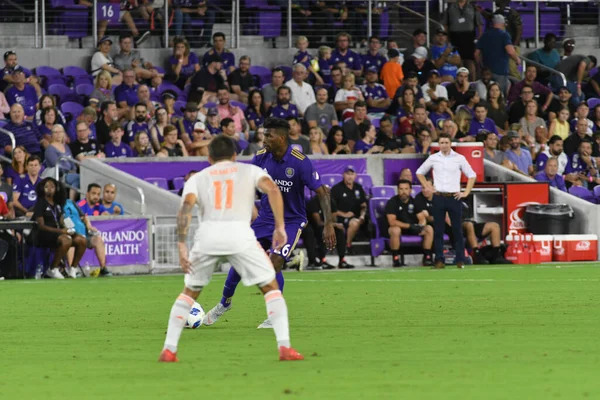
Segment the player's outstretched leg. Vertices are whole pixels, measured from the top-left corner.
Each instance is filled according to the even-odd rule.
[[[223,290],[222,298],[220,302],[208,312],[205,315],[201,324],[208,326],[214,324],[223,314],[231,309],[231,299],[233,296],[237,287],[241,280],[241,276],[237,273],[233,267],[231,267],[228,274]]]
[[[285,361],[304,360],[303,356],[291,347],[289,330],[288,311],[286,303],[281,292],[277,287],[273,281],[269,284],[261,287],[265,299],[268,318],[274,330],[279,351],[279,357],[280,361]]]
[[[278,289],[283,293],[284,281],[284,277],[281,268],[285,261],[282,257],[272,254],[270,258],[274,266],[275,270],[280,272],[276,272],[276,280],[278,285]],[[271,329],[273,328],[271,320],[268,318],[256,328],[258,329]]]
[[[191,309],[194,303],[194,299],[182,292],[177,298],[172,307],[168,323],[167,334],[163,349],[160,355],[159,362],[177,362],[178,360],[177,356],[176,356],[178,343]]]

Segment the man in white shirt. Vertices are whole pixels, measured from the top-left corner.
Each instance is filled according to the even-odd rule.
[[[464,239],[462,233],[462,199],[467,197],[474,186],[476,175],[464,156],[457,153],[451,149],[451,139],[448,134],[441,133],[438,138],[440,151],[428,157],[426,161],[418,168],[416,175],[423,188],[428,188],[434,191],[433,203],[434,235],[434,247],[436,258],[434,269],[445,268],[443,253],[443,242],[446,214],[449,216],[454,236],[454,248],[456,252],[456,264],[458,268],[464,268]],[[468,180],[467,186],[464,192],[461,192],[461,173],[464,173]],[[433,169],[434,186],[426,178],[426,174]]]
[[[316,102],[315,94],[312,86],[304,81],[306,77],[307,73],[306,67],[303,64],[299,63],[294,66],[293,74],[293,78],[286,83],[285,86],[289,87],[292,93],[292,102],[296,105],[301,116],[303,116],[307,108],[312,104]]]
[[[432,107],[432,102],[439,98],[444,98],[448,99],[448,94],[447,90],[444,86],[440,85],[440,74],[438,70],[431,70],[428,77],[428,82],[421,87],[423,93],[423,97],[425,101],[428,108]]]

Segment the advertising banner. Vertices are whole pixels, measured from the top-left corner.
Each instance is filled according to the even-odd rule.
[[[148,234],[148,219],[119,219],[117,220],[98,220],[92,221],[92,225],[99,230],[105,245],[107,262],[107,266],[140,265],[145,265],[150,263],[150,250]],[[99,264],[94,249],[88,249],[83,258],[81,264],[83,266],[98,266]]]

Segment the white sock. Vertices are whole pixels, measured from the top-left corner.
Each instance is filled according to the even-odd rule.
[[[180,294],[174,303],[171,310],[168,325],[167,335],[163,349],[167,349],[174,353],[177,352],[177,348],[180,337],[185,325],[191,309],[194,303],[194,299],[184,294]]]
[[[265,294],[264,296],[266,303],[267,315],[273,327],[278,345],[278,348],[282,346],[286,347],[290,347],[290,341],[288,317],[288,312],[286,303],[280,290],[274,290]]]

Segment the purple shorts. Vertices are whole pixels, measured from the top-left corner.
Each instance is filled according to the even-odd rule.
[[[289,261],[296,246],[300,238],[303,229],[307,222],[286,224],[287,242],[280,251],[275,250],[271,248],[273,232],[274,228],[272,223],[260,221],[257,219],[251,226],[255,233],[257,239],[265,251],[276,254],[284,258],[285,262]]]

